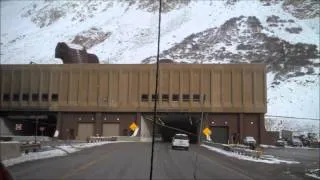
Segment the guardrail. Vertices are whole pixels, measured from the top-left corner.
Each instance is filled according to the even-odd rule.
[[[87,140],[88,143],[98,142],[109,141],[117,141],[117,137],[100,137],[90,136],[92,137],[88,137]]]
[[[263,154],[262,150],[254,150],[241,148],[235,147],[232,148],[233,152],[241,154],[246,156],[250,156],[256,158],[260,158]]]
[[[20,145],[20,151],[26,153],[26,154],[30,152],[30,151],[34,152],[38,151],[41,147],[41,144],[39,143],[35,143],[31,144],[27,143],[24,143]]]
[[[247,156],[250,156],[256,158],[260,158],[263,154],[263,150],[260,148],[255,149],[257,150],[251,150],[249,147],[249,146],[234,144],[223,144],[208,142],[203,142],[204,144],[218,148],[223,149],[223,150],[232,152]]]

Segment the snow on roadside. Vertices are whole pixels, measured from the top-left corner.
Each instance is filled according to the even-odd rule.
[[[13,158],[6,160],[3,161],[3,164],[8,167],[13,165],[25,162],[30,161],[36,160],[49,158],[59,156],[65,156],[71,153],[73,153],[81,150],[82,149],[89,148],[97,146],[99,146],[107,144],[117,143],[124,142],[128,142],[126,141],[113,141],[111,142],[104,142],[88,143],[84,143],[65,145],[57,146],[56,149],[40,152],[31,152],[27,154],[21,154],[21,156],[14,158]]]
[[[260,147],[267,148],[279,148],[279,147],[271,145],[260,144]]]
[[[297,149],[303,149],[301,150],[305,149],[306,150],[318,149],[320,148],[312,147],[307,147],[305,146],[301,147],[287,146],[287,145],[284,147],[279,147],[272,145],[270,145],[260,144],[260,147],[265,148],[278,148],[276,149],[282,148]]]
[[[237,159],[250,161],[254,162],[258,162],[270,164],[278,164],[282,163],[291,164],[297,164],[300,162],[294,161],[281,160],[273,157],[270,157],[266,159],[258,159],[251,157],[246,156],[234,153],[235,152],[230,152],[217,148],[202,144],[201,146],[206,148],[212,151],[214,151],[221,154],[225,155],[229,157],[237,158]]]
[[[315,174],[306,173],[305,175],[316,179],[320,179],[320,177]]]
[[[285,148],[298,149],[312,150],[313,149],[318,149],[320,148],[312,147],[303,147],[305,146],[301,147],[287,146],[285,146]]]
[[[16,158],[12,158],[7,160],[3,160],[3,163],[6,167],[21,163],[29,161],[33,161],[34,160],[50,158],[50,157],[63,156],[67,155],[67,153],[59,149],[53,149],[55,150],[51,150],[42,152],[32,152],[28,154],[24,154],[24,153],[20,156]]]
[[[320,179],[320,169],[315,169],[311,170],[308,170],[310,171],[305,174],[305,175],[316,179]]]

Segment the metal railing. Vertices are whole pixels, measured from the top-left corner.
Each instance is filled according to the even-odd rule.
[[[26,153],[26,154],[32,151],[32,152],[36,152],[37,151],[41,148],[41,144],[39,143],[29,143],[25,142],[21,144],[20,147],[20,151]]]
[[[90,136],[92,137],[88,137],[87,140],[88,143],[98,142],[109,141],[117,141],[118,138],[116,137],[102,137]]]

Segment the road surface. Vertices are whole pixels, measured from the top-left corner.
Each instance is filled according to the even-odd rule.
[[[288,160],[292,160],[297,161],[303,164],[303,166],[307,169],[315,169],[320,167],[319,159],[320,153],[320,149],[318,148],[300,148],[296,147],[294,148],[265,148],[264,151],[267,154],[273,155],[273,156]]]
[[[16,179],[112,179],[149,179],[151,147],[151,143],[139,143],[130,142],[126,143],[120,143],[110,144],[80,151],[66,156],[28,162],[9,167],[10,170]],[[192,145],[189,151],[179,150],[171,150],[170,143],[155,143],[155,149],[153,179],[248,179],[304,179],[304,169],[297,165],[271,165],[240,160],[224,156],[208,150],[206,148]]]

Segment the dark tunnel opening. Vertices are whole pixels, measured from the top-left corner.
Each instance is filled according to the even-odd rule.
[[[35,115],[31,114],[25,115],[17,114],[13,114],[9,116],[8,115],[6,122],[8,128],[12,131],[13,135],[20,136],[33,136],[37,134],[37,136],[46,136],[53,137],[54,133],[56,129],[57,120],[56,115],[52,114],[46,115]],[[38,119],[35,117],[39,116],[39,118]]]
[[[194,144],[198,142],[198,129],[200,122],[200,117],[196,116],[192,116],[180,115],[173,114],[175,115],[169,115],[163,116],[160,118],[164,125],[160,125],[159,128],[162,138],[164,142],[171,142],[173,136],[177,133],[181,133],[186,134],[189,136],[190,142]]]

